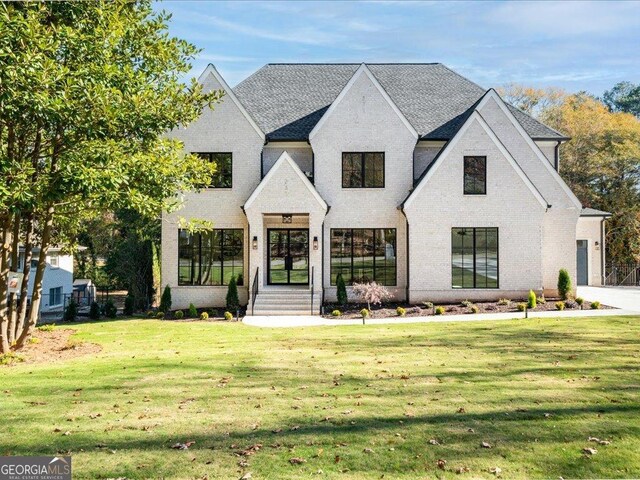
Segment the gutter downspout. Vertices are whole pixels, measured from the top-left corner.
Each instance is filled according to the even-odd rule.
[[[562,142],[558,141],[554,149],[554,167],[557,172],[559,172],[560,158],[560,146]]]
[[[606,216],[601,219],[600,233],[601,259],[601,286],[605,286],[605,246],[604,242],[605,230],[605,226]]]
[[[403,207],[401,205],[399,208],[405,218],[406,222],[406,253],[405,251],[406,259],[406,288],[405,290],[406,300],[407,304],[409,302],[410,282],[410,245],[409,226],[409,222]]]
[[[245,275],[247,292],[247,311],[251,295],[250,289],[252,284],[251,281],[251,261],[250,263],[251,255],[251,227],[249,223],[247,215],[245,210],[244,205],[241,205],[241,209],[244,215],[247,220],[247,243],[246,241],[247,249],[247,263],[246,267],[247,271],[247,275]]]

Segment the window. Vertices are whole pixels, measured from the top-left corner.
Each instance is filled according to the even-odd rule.
[[[195,153],[200,157],[205,160],[216,163],[216,172],[212,177],[211,184],[207,187],[212,188],[232,188],[232,153]]]
[[[464,194],[469,195],[486,195],[486,156],[464,156]]]
[[[331,285],[336,285],[337,275],[341,273],[346,284],[360,283],[374,281],[381,285],[396,286],[396,229],[331,229]]]
[[[243,229],[215,229],[191,234],[188,230],[179,230],[179,276],[178,281],[179,285],[206,285],[215,286],[228,285],[231,278],[236,277],[238,285],[243,285],[243,260],[244,256],[243,243]]]
[[[54,288],[50,288],[49,291],[49,306],[54,306],[63,304],[62,303],[62,287],[58,287]]]
[[[498,228],[452,228],[452,288],[498,288]]]
[[[346,152],[342,154],[342,188],[383,188],[385,180],[384,175],[384,152]]]
[[[49,263],[52,268],[58,268],[59,266],[59,256],[57,255],[51,255],[49,258]]]

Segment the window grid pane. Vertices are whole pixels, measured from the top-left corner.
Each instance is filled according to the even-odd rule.
[[[452,288],[498,288],[499,283],[498,256],[498,228],[452,228]]]
[[[482,156],[464,156],[464,194],[486,194],[486,157]]]
[[[228,285],[231,278],[235,277],[238,285],[243,285],[244,249],[244,233],[242,229],[215,229],[196,233],[190,233],[185,230],[179,230],[179,256],[178,279],[179,285],[196,285],[219,286]]]
[[[342,188],[384,188],[384,152],[343,152],[342,157]]]

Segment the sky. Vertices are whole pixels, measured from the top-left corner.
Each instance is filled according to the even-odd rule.
[[[259,2],[246,1],[234,2],[180,1],[156,2],[155,8],[173,13],[169,32],[198,46],[202,51],[194,61],[191,76],[197,76],[212,62],[232,87],[266,63],[293,62],[383,63],[388,62],[441,62],[485,88],[502,86],[512,82],[537,87],[556,86],[572,92],[584,90],[599,95],[619,81],[640,82],[640,2],[628,1],[578,2],[523,2],[347,1],[313,2],[309,1]]]

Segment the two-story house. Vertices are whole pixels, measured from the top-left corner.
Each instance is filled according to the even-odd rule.
[[[410,302],[518,298],[532,290],[554,294],[560,267],[583,283],[598,284],[602,280],[604,212],[583,211],[578,199],[560,177],[559,145],[568,138],[504,102],[494,90],[486,90],[440,64],[268,64],[231,89],[212,65],[199,78],[206,89],[225,89],[226,95],[214,109],[206,109],[195,123],[170,133],[184,143],[185,150],[217,163],[219,169],[209,189],[186,193],[183,209],[164,216],[162,226],[162,282],[171,286],[174,306],[224,306],[228,280],[237,278],[242,299],[255,314],[318,313],[322,301],[335,299],[337,275],[341,274],[347,285],[373,280],[388,287],[396,299]],[[212,221],[213,230],[195,233],[180,229],[180,218]]]

